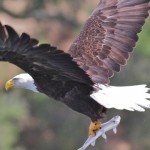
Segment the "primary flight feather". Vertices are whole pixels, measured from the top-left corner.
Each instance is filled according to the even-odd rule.
[[[131,110],[144,111],[144,108],[150,108],[150,101],[146,98],[150,98],[150,94],[147,93],[148,89],[145,85],[125,87],[118,87],[108,86],[109,82],[109,78],[113,76],[115,72],[119,72],[121,66],[126,64],[130,54],[132,52],[138,38],[137,34],[140,32],[145,22],[145,20],[148,16],[148,11],[150,8],[149,4],[150,0],[101,0],[96,8],[88,19],[85,25],[79,35],[75,40],[67,53],[54,47],[49,44],[38,44],[38,40],[31,38],[28,34],[23,33],[19,36],[13,28],[7,25],[0,24],[0,61],[7,61],[14,64],[24,70],[27,73],[18,75],[14,77],[6,83],[5,87],[8,89],[14,87],[29,89],[35,92],[41,92],[54,99],[62,102],[74,110],[90,117],[92,121],[90,127],[89,134],[94,136],[96,131],[101,127],[99,120],[103,118],[108,108],[124,109]]]

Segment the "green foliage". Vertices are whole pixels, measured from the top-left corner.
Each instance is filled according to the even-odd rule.
[[[137,45],[137,49],[140,54],[145,55],[143,56],[150,59],[150,19],[148,18],[143,28],[143,33],[142,31],[139,35],[139,38],[140,36],[139,41]]]
[[[27,115],[27,110],[25,102],[21,101],[24,99],[19,95],[21,94],[16,93],[12,92],[14,93],[7,93],[7,96],[6,93],[0,93],[0,149],[8,150],[12,150],[13,147],[16,142],[17,142],[19,133],[19,124],[22,119]]]

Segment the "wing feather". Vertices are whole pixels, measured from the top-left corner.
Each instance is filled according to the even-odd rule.
[[[20,36],[16,33],[14,29],[7,25],[3,26],[0,22],[0,61],[7,61],[16,65],[31,75],[33,78],[37,76],[43,78],[44,76],[48,76],[52,80],[61,78],[59,79],[66,81],[70,81],[72,80],[78,82],[84,83],[89,85],[93,85],[93,83],[87,74],[78,66],[76,62],[73,61],[71,56],[63,51],[51,46],[50,44],[42,44],[38,45],[38,41],[35,39],[30,38],[29,34],[23,33]]]
[[[94,83],[98,83],[107,84],[109,83],[109,78],[113,76],[115,72],[119,72],[121,66],[126,64],[130,54],[135,46],[138,39],[137,33],[139,33],[142,29],[142,27],[145,22],[145,20],[148,16],[148,11],[150,8],[149,4],[150,0],[101,0],[97,7],[87,21],[85,25],[79,35],[70,47],[69,52],[74,59],[80,66],[84,70],[88,73]]]

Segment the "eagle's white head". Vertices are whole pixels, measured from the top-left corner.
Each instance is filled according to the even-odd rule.
[[[34,84],[34,80],[29,74],[25,73],[21,74],[20,74],[7,81],[5,85],[5,89],[8,90],[14,87],[15,88],[22,88],[34,91],[35,92],[39,92],[37,89],[36,85]]]

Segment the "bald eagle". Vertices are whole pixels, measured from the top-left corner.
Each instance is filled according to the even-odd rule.
[[[38,41],[27,34],[23,33],[19,36],[13,28],[7,25],[0,24],[0,61],[7,61],[23,69],[26,73],[18,75],[7,81],[5,86],[7,90],[13,87],[29,89],[35,92],[41,92],[56,100],[64,103],[72,109],[85,115],[91,118],[91,123],[89,129],[89,134],[94,136],[97,130],[101,128],[100,120],[104,117],[108,108],[124,109],[132,111],[136,110],[139,111],[144,111],[144,108],[150,108],[150,101],[147,100],[150,96],[147,92],[148,88],[144,85],[121,87],[109,86],[109,78],[113,76],[115,72],[120,72],[120,66],[125,65],[130,54],[133,50],[138,39],[137,33],[139,33],[148,16],[149,4],[150,0],[101,0],[96,8],[88,19],[82,30],[71,46],[67,53],[54,47],[49,44],[38,44]]]

